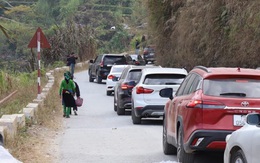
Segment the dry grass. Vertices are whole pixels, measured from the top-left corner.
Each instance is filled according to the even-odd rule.
[[[211,66],[244,67],[254,68],[259,67],[260,39],[260,13],[259,9],[260,5],[260,0],[245,1],[241,0],[236,1],[232,0],[225,0],[221,1],[217,0],[208,1],[204,0],[188,0],[190,1],[179,0],[174,3],[170,0],[162,1],[167,4],[163,8],[163,4],[158,5],[159,1],[154,0],[149,1],[150,17],[150,21],[153,33],[156,37],[157,56],[158,64],[163,66],[178,67],[186,67],[188,70],[197,65]],[[183,3],[185,5],[179,5]]]

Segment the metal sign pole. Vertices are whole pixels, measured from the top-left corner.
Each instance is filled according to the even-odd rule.
[[[37,32],[37,46],[38,60],[38,94],[37,99],[41,100],[39,99],[41,99],[41,94],[40,96],[41,92],[41,89],[40,86],[41,88],[40,84],[41,86],[40,79],[41,74],[40,69],[40,47],[41,49],[40,44],[40,32]]]

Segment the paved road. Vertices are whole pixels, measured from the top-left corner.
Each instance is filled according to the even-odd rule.
[[[113,96],[106,96],[105,84],[89,83],[87,71],[74,74],[76,78],[75,80],[80,87],[81,95],[84,99],[84,103],[82,107],[79,108],[78,117],[73,115],[68,119],[64,119],[65,123],[65,130],[63,135],[61,136],[59,144],[60,156],[59,162],[64,163],[156,163],[163,162],[176,163],[176,156],[167,156],[163,154],[162,147],[162,120],[157,120],[153,121],[149,120],[145,121],[142,125],[133,125],[131,119],[130,114],[123,116],[118,116],[113,109]],[[223,161],[217,157],[218,162],[215,157],[207,154],[202,157],[198,163],[202,163],[203,158],[205,163],[213,162],[220,163]]]

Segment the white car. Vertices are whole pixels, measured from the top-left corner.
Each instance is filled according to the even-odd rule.
[[[175,93],[186,76],[188,72],[182,68],[152,68],[154,69],[144,68],[142,72],[141,78],[132,91],[132,106],[131,111],[133,124],[140,124],[142,118],[159,117],[163,116],[164,110],[164,106],[168,100],[168,98],[161,97],[159,94],[159,91],[164,88],[172,88]]]
[[[251,113],[246,116],[245,125],[241,128],[235,131],[231,134],[227,135],[226,140],[226,146],[224,154],[224,163],[259,163],[260,161],[260,153],[259,155],[260,143],[259,139],[260,137],[260,114],[255,113]]]
[[[117,80],[120,76],[125,67],[129,66],[127,65],[113,65],[110,71],[110,72],[107,77],[106,82],[106,93],[108,96],[112,94],[114,92],[114,88],[118,80]]]

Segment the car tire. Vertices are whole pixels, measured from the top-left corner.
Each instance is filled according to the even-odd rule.
[[[94,82],[94,79],[92,78],[92,74],[90,70],[89,73],[89,82]]]
[[[102,82],[102,78],[98,75],[98,71],[96,75],[96,80],[98,84],[101,84]]]
[[[176,147],[172,145],[167,142],[167,133],[166,124],[166,120],[167,119],[163,118],[163,151],[165,155],[168,155],[177,154],[177,149]]]
[[[114,111],[117,111],[116,99],[114,95]]]
[[[242,150],[238,150],[234,152],[233,152],[231,156],[231,163],[235,163],[238,162],[243,163],[247,163],[247,161],[244,154]]]
[[[112,94],[112,91],[106,91],[106,95],[109,96],[113,95]]]
[[[141,124],[141,117],[137,117],[134,112],[134,110],[132,107],[131,113],[132,119],[132,123],[135,124]]]
[[[125,115],[125,109],[120,107],[119,103],[118,105],[118,99],[117,101],[117,115]]]
[[[184,149],[183,142],[183,129],[181,125],[178,130],[177,145],[177,158],[178,162],[185,163],[193,163],[194,161],[194,154],[190,153],[186,153]]]

